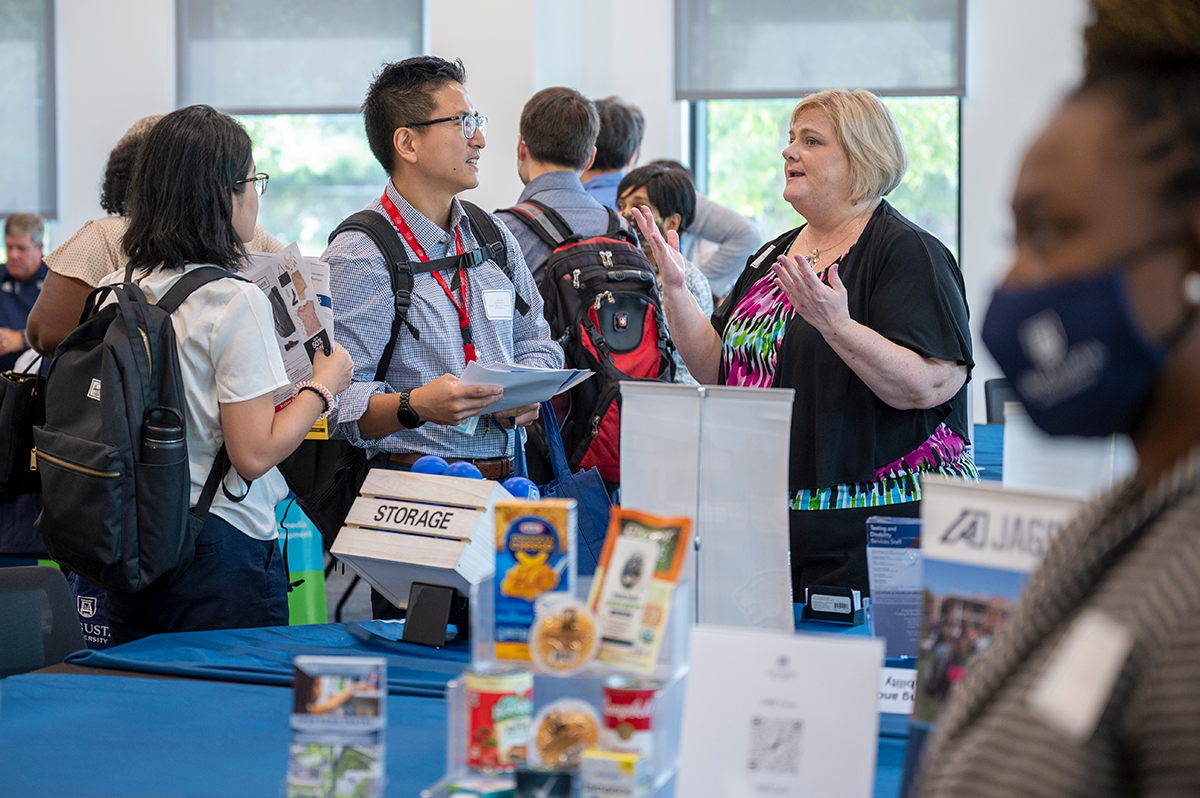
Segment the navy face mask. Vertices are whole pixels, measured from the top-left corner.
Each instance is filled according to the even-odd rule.
[[[1097,275],[1028,289],[997,288],[984,321],[983,340],[1024,405],[1032,421],[1050,435],[1105,436],[1129,431],[1164,365],[1171,346],[1185,333],[1195,315],[1191,311],[1165,344],[1156,341],[1141,329],[1130,301],[1125,266],[1120,264]]]

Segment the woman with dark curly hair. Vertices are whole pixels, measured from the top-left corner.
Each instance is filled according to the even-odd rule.
[[[32,347],[45,356],[52,356],[57,346],[78,324],[87,296],[107,274],[124,268],[126,261],[120,242],[128,224],[126,201],[134,164],[148,133],[163,116],[159,114],[141,118],[126,132],[110,152],[101,186],[100,205],[109,216],[87,222],[67,241],[44,258],[49,270],[42,292],[29,316],[27,335]],[[284,248],[284,244],[257,224],[254,236],[247,244],[247,248],[254,251],[277,252]]]
[[[1032,420],[1051,435],[1130,435],[1139,456],[1137,474],[1092,502],[1057,536],[1009,620],[986,651],[970,666],[961,690],[946,706],[929,748],[917,792],[920,796],[1200,796],[1200,425],[1200,162],[1200,5],[1194,0],[1093,0],[1094,20],[1085,33],[1088,67],[1082,85],[1067,98],[1026,154],[1014,193],[1016,259],[995,294],[984,325],[983,339],[1022,399]]]

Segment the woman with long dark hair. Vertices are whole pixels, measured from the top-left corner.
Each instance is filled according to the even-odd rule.
[[[349,385],[352,361],[339,344],[328,358],[319,352],[314,359],[312,383],[302,384],[291,404],[276,413],[272,393],[290,384],[276,340],[270,302],[257,286],[240,279],[218,279],[194,291],[172,315],[186,400],[185,415],[193,507],[223,442],[233,466],[225,481],[230,494],[246,496],[235,502],[219,490],[198,539],[193,563],[169,582],[166,578],[137,593],[107,592],[107,610],[114,643],[158,632],[288,624],[287,569],[278,547],[274,507],[288,492],[276,465],[297,447],[313,424],[329,410],[334,396]],[[152,302],[161,298],[184,273],[211,264],[236,273],[246,258],[245,242],[253,237],[259,198],[268,176],[255,173],[250,137],[235,120],[206,106],[190,106],[167,115],[151,129],[137,161],[127,200],[128,228],[122,241],[133,277]],[[124,274],[112,274],[104,282],[124,280]]]

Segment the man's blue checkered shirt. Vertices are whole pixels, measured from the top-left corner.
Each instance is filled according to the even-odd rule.
[[[364,439],[359,436],[358,420],[365,412],[372,395],[420,387],[448,372],[460,377],[466,366],[457,312],[432,274],[416,274],[409,320],[421,334],[418,341],[402,326],[385,382],[375,382],[376,370],[389,336],[394,314],[393,294],[384,258],[366,234],[354,231],[339,235],[321,257],[330,264],[336,340],[347,349],[355,365],[352,385],[340,395],[334,417],[334,434],[366,449],[369,457],[380,451],[429,453],[445,457],[488,458],[514,454],[510,434],[490,416],[482,417],[472,437],[452,428],[429,423],[416,430],[404,430],[380,439]],[[531,307],[525,316],[514,310],[512,320],[488,320],[482,292],[497,290],[512,291],[514,286],[495,262],[488,261],[468,271],[468,316],[479,363],[507,362],[539,367],[562,368],[563,354],[542,315],[543,303],[517,243],[503,224],[496,223],[504,239],[517,290]],[[389,181],[386,191],[431,260],[455,254],[454,229],[461,230],[464,252],[479,246],[462,205],[454,198],[451,211],[451,231],[447,233],[410,205]],[[419,262],[412,249],[401,239],[412,263]],[[369,208],[387,217],[378,200]]]

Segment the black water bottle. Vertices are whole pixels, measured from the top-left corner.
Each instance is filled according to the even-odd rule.
[[[182,415],[174,408],[156,407],[147,411],[142,428],[142,462],[149,464],[169,464],[176,463],[185,458],[187,449]]]

